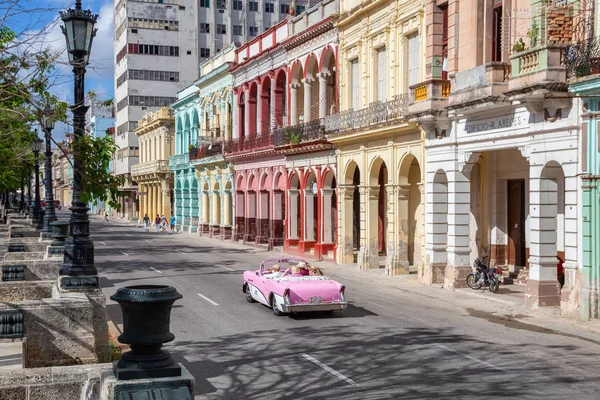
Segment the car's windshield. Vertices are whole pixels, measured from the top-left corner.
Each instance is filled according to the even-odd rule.
[[[302,275],[322,275],[320,269],[311,265],[308,261],[298,258],[291,258],[289,259],[284,258],[280,259],[271,259],[264,261],[261,265],[261,273],[264,275],[269,274],[273,274],[278,272],[282,274],[287,271],[289,272],[285,275],[291,274]]]

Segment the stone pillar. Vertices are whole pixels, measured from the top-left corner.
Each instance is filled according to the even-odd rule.
[[[226,190],[225,192],[224,190],[223,221],[223,225],[227,226],[231,226],[232,224],[232,193],[230,190]]]
[[[353,240],[353,209],[354,187],[352,184],[347,186],[338,186],[339,199],[340,203],[340,218],[339,229],[338,262],[339,263],[349,264],[354,263]]]
[[[316,241],[314,233],[314,212],[315,214],[314,205],[314,195],[311,189],[304,189],[304,228],[304,241],[311,242]]]
[[[263,132],[263,120],[262,122],[263,117],[262,113],[263,105],[262,84],[258,84],[257,87],[257,94],[256,115],[257,127],[256,131],[257,135],[261,135]]]
[[[288,189],[289,203],[289,212],[288,235],[288,239],[299,239],[297,234],[298,230],[298,215],[299,211],[297,206],[298,202],[299,190],[295,189]]]
[[[543,168],[544,159],[537,165],[531,162],[529,183],[530,191],[529,227],[530,233],[529,276],[526,284],[525,301],[526,308],[535,309],[545,306],[560,306],[560,289],[557,279],[556,271],[557,267],[557,218],[558,182],[549,172],[553,167]],[[557,165],[556,169],[561,169]]]
[[[298,120],[298,90],[301,84],[295,83],[291,83],[290,86],[290,125],[297,125],[299,121]]]
[[[447,254],[448,260],[445,272],[445,277],[444,288],[451,290],[457,288],[466,287],[466,277],[471,270],[470,259],[470,182],[468,176],[470,176],[470,168],[462,168],[462,171],[451,171],[447,172],[448,180],[448,245]]]
[[[365,269],[379,268],[378,232],[378,219],[379,197],[380,185],[372,186],[360,186],[361,205],[365,205],[361,209],[361,229],[360,248],[357,261],[360,268]]]
[[[331,73],[327,72],[321,72],[318,74],[319,84],[319,118],[322,119],[326,117],[327,113],[327,91],[328,79]]]
[[[272,79],[271,81],[270,100],[271,98],[269,114],[270,115],[269,126],[270,131],[273,131],[276,127],[276,119],[275,115],[276,111],[276,106],[278,97],[276,93],[276,83],[275,79]]]
[[[333,242],[332,239],[333,234],[331,221],[332,215],[332,209],[334,205],[332,203],[332,198],[334,189],[321,189],[322,198],[323,206],[323,212],[321,218],[321,223],[323,235],[322,238],[322,244],[330,244]]]
[[[202,224],[209,224],[210,222],[210,200],[209,193],[205,191],[205,192],[202,193]]]
[[[145,191],[145,187],[144,185],[140,183],[138,187],[138,197],[140,204],[140,223],[143,218],[145,213],[146,213],[145,200],[145,196],[139,193],[143,193]]]
[[[233,120],[230,122],[232,127],[231,138],[236,139],[239,137],[239,130],[242,128],[238,126],[239,122],[239,111],[238,107],[239,107],[237,99],[238,99],[238,97],[234,95],[234,101],[232,104],[232,116]]]
[[[390,232],[387,246],[386,275],[401,275],[409,273],[408,253],[409,233],[410,228],[408,223],[409,205],[409,195],[410,185],[400,185],[397,187],[393,185],[386,185],[386,192],[388,196],[388,225],[394,221],[394,213],[396,223]]]
[[[312,89],[311,85],[315,78],[308,77],[302,80],[304,86],[304,123],[311,122],[311,111]]]
[[[245,136],[249,136],[250,134],[250,101],[249,103],[250,94],[249,90],[246,90],[244,94],[245,98],[244,107],[244,122],[245,130],[244,128]]]
[[[166,179],[162,181],[162,207],[165,217],[169,220],[171,212],[170,194],[169,183],[168,179]]]

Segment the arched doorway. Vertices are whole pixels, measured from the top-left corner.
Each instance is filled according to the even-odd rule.
[[[302,66],[300,62],[296,62],[292,67],[291,75],[290,96],[290,125],[297,125],[300,121],[300,115],[304,120],[304,86],[302,82],[304,75]]]
[[[250,83],[248,91],[248,113],[249,111],[248,120],[248,136],[256,136],[257,132],[257,113],[258,91],[258,84],[254,81]]]
[[[242,175],[238,175],[236,182],[236,187],[237,189],[235,193],[236,197],[235,200],[235,233],[233,236],[233,240],[236,241],[243,240],[246,231],[245,222],[246,205],[245,198],[246,181]]]
[[[358,251],[360,247],[360,233],[361,229],[360,218],[360,192],[359,188],[360,184],[360,171],[358,167],[359,166],[355,166],[352,176],[353,195],[352,198],[352,247],[354,251]]]
[[[295,246],[300,238],[301,229],[300,196],[300,183],[298,174],[294,173],[291,178],[288,193],[289,215],[288,234],[288,238]]]
[[[320,81],[320,85],[324,85],[326,86],[323,105],[324,109],[320,110],[320,118],[324,118],[325,116],[337,113],[338,108],[337,106],[338,102],[337,97],[337,74],[335,55],[333,49],[327,48],[324,52],[321,58],[321,67],[322,77],[319,78],[326,80],[322,84]],[[320,95],[320,100],[324,96]]]
[[[421,255],[420,228],[423,223],[423,214],[421,192],[419,186],[421,183],[421,170],[418,161],[414,155],[410,154],[403,159],[400,168],[399,183],[398,206],[397,210],[399,215],[400,226],[398,230],[399,237],[400,263],[406,263],[405,267],[417,265],[421,263]],[[402,258],[405,251],[407,255],[405,259]]]
[[[240,140],[247,136],[246,127],[245,123],[246,119],[245,94],[245,90],[240,90],[238,97],[238,129],[239,134],[238,136]]]
[[[271,218],[271,200],[270,196],[272,192],[271,183],[271,176],[266,172],[260,177],[259,188],[259,197],[257,207],[258,207],[257,216],[257,235],[256,244],[268,244],[271,238],[270,226]]]
[[[318,238],[319,213],[318,206],[318,189],[317,180],[315,175],[312,171],[307,175],[304,193],[304,224],[305,228],[304,233],[304,242],[316,242]]]
[[[286,213],[285,200],[284,195],[286,187],[284,174],[278,171],[273,182],[273,218],[271,222],[271,231],[272,241],[271,246],[281,246],[284,242],[284,220]]]
[[[319,81],[318,74],[319,70],[318,59],[313,55],[308,58],[306,63],[305,74],[305,79],[303,84],[304,88],[304,123],[319,119],[319,103],[320,105]]]
[[[387,204],[386,185],[388,182],[388,173],[386,164],[380,157],[373,161],[371,168],[369,184],[370,185],[368,199],[368,213],[369,229],[367,233],[369,244],[373,243],[377,243],[377,249],[368,249],[371,251],[375,250],[379,256],[385,256],[387,249],[386,243],[387,243],[388,222],[387,211]],[[376,193],[376,197],[372,195]]]
[[[208,183],[205,183],[203,187],[202,194],[202,220],[201,224],[202,234],[210,235],[210,200],[209,191],[210,189]]]
[[[221,217],[221,205],[220,186],[218,182],[215,182],[212,193],[211,211],[211,237],[217,237],[220,235]]]
[[[448,226],[448,180],[445,172],[439,169],[434,176],[432,191],[432,217],[431,224],[428,228],[428,231],[431,232],[432,244],[431,242],[432,249],[436,255],[434,262],[447,264]]]
[[[257,183],[254,175],[250,175],[248,179],[248,188],[246,192],[246,219],[245,224],[246,230],[244,236],[244,242],[254,242],[256,237],[257,229],[256,222],[257,224]]]
[[[336,180],[333,172],[328,170],[325,174],[323,188],[321,191],[323,200],[323,207],[322,240],[323,244],[337,244],[337,219],[338,218],[337,211],[337,197],[336,188],[337,190]]]
[[[288,125],[287,114],[287,98],[286,87],[287,89],[286,81],[287,77],[286,76],[285,70],[281,69],[276,73],[275,99],[272,100],[275,101],[275,107],[274,124],[275,128],[283,127]]]
[[[261,105],[261,112],[260,125],[258,129],[258,134],[267,134],[271,129],[272,124],[271,105],[272,100],[271,97],[271,80],[267,75],[263,81],[261,87],[261,93],[260,97]]]

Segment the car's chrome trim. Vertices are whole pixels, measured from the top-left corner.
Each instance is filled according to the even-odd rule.
[[[288,313],[293,312],[303,312],[318,311],[341,310],[346,310],[349,302],[331,302],[329,303],[304,303],[288,305],[289,304],[281,304],[281,308],[284,310],[282,311]]]

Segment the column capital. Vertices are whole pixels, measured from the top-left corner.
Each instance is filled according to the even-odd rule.
[[[320,81],[327,81],[327,79],[333,74],[329,71],[318,72],[317,77],[318,77]]]
[[[299,83],[291,83],[290,85],[290,89],[293,91],[297,91],[300,88],[301,84]]]
[[[302,80],[302,83],[304,83],[304,85],[309,85],[315,81],[316,80],[312,77],[307,77]]]

